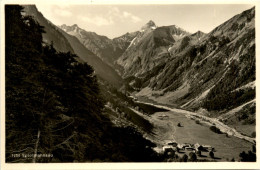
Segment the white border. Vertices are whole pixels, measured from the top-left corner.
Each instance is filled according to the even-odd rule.
[[[75,0],[54,0],[50,1],[24,0],[5,0],[1,2],[1,40],[0,77],[0,93],[1,101],[0,105],[1,113],[0,123],[1,127],[1,149],[0,147],[1,155],[1,169],[7,170],[26,169],[36,169],[40,170],[53,169],[61,169],[65,170],[74,169],[260,169],[260,162],[259,139],[260,135],[259,131],[259,115],[257,115],[260,112],[258,102],[256,102],[256,112],[257,118],[256,129],[258,129],[256,132],[257,138],[257,162],[255,163],[230,162],[204,163],[47,163],[37,164],[14,163],[16,164],[9,163],[5,163],[5,99],[5,78],[4,41],[5,43],[4,36],[5,38],[4,29],[4,4],[32,4],[47,3],[54,4],[58,3],[75,4],[98,4],[102,5],[107,4],[129,4],[133,5],[134,4],[138,5],[145,4],[254,4],[256,8],[256,47],[256,80],[258,80],[259,74],[260,62],[258,61],[258,57],[260,53],[258,46],[259,44],[259,10],[260,0],[220,0],[216,1],[212,0],[182,0],[184,1],[176,0],[124,0],[126,1],[120,0]],[[258,88],[256,88],[256,99],[260,98],[259,97],[258,92]],[[256,81],[256,87],[260,86],[259,85],[259,81]]]

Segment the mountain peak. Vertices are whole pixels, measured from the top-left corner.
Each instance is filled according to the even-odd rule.
[[[63,28],[61,27],[67,27],[67,25],[66,24],[63,24],[59,27]]]
[[[204,35],[205,33],[199,30],[194,34],[200,35]]]
[[[156,26],[154,22],[155,21],[150,20],[146,25],[152,26]]]
[[[76,24],[74,24],[70,27],[78,27],[78,25]]]
[[[155,29],[157,27],[154,22],[154,21],[151,20],[145,24],[141,29],[141,30],[145,30],[150,28]]]
[[[70,26],[66,25],[67,24],[63,24],[59,27],[62,29],[66,32],[76,31],[74,32],[76,32],[80,29],[78,25],[76,24],[74,24]]]
[[[193,34],[191,35],[194,36],[195,36],[199,38],[205,35],[205,33],[199,30]]]

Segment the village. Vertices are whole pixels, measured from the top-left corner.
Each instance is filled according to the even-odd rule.
[[[181,142],[177,141],[175,136],[177,131],[181,130],[187,127],[186,120],[192,120],[191,118],[185,119],[189,117],[182,116],[184,121],[177,121],[173,122],[173,117],[169,113],[165,112],[156,112],[152,114],[148,114],[142,107],[130,105],[126,100],[123,104],[129,108],[129,109],[138,115],[153,123],[158,123],[161,125],[166,127],[169,131],[166,133],[157,133],[157,139],[152,137],[141,129],[134,125],[130,120],[132,120],[132,114],[129,118],[129,113],[124,112],[122,108],[117,107],[116,105],[109,102],[106,105],[106,107],[113,110],[116,114],[112,121],[118,126],[122,126],[125,127],[130,125],[135,127],[143,134],[145,138],[151,140],[157,144],[157,146],[153,148],[154,151],[165,156],[165,158],[174,160],[187,161],[217,161],[223,158],[219,154],[216,154],[217,151],[214,146],[199,142],[198,143],[195,137],[194,143],[190,140],[186,142],[182,138]],[[136,97],[128,96],[133,102],[137,101]],[[196,122],[193,124],[201,126],[201,123]],[[179,137],[176,138],[179,139]]]
[[[187,143],[180,144],[173,140],[165,140],[165,144],[162,148],[162,152],[165,154],[170,155],[176,155],[176,154],[180,156],[185,154],[190,156],[191,158],[194,153],[195,154],[199,157],[206,158],[210,158],[214,159],[214,152],[216,152],[215,148],[209,145],[202,145],[198,143],[193,144]],[[191,154],[192,152],[193,154]]]

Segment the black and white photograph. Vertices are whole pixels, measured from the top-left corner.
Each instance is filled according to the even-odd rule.
[[[256,51],[256,19],[257,1],[238,3],[175,3],[171,1],[167,3],[97,3],[93,0],[86,3],[51,3],[45,2],[26,3],[22,0],[12,4],[5,1],[1,5],[1,154],[1,163],[14,166],[22,163],[26,165],[52,163],[70,163],[82,165],[86,163],[148,163],[164,163],[173,168],[176,162],[179,166],[192,164],[194,168],[201,163],[212,165],[226,163],[234,167],[246,165],[253,168],[259,165],[257,151],[259,133],[257,127],[256,81]]]

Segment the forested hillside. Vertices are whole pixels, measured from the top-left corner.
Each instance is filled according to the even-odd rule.
[[[121,78],[113,68],[103,61],[97,56],[83,45],[77,38],[67,33],[55,25],[51,23],[48,19],[45,18],[35,5],[24,5],[24,11],[23,15],[28,15],[33,17],[40,25],[44,26],[46,32],[43,36],[43,41],[48,43],[49,45],[52,41],[55,49],[58,51],[66,52],[69,51],[77,55],[79,61],[86,62],[91,66],[94,68],[95,72],[99,78],[104,79],[104,80],[109,82],[115,86],[119,88],[122,84],[122,80]]]
[[[211,31],[210,33],[206,34],[199,32],[192,34],[185,33],[182,29],[174,27],[179,32],[165,31],[174,26],[152,28],[139,34],[135,40],[136,44],[134,42],[116,62],[124,67],[123,73],[127,80],[131,80],[130,85],[137,90],[141,90],[136,96],[142,96],[153,100],[159,103],[176,106],[196,111],[202,108],[213,113],[212,115],[218,116],[219,112],[226,112],[254,99],[255,97],[255,63],[256,59],[255,50],[255,9],[254,7],[231,18]],[[157,39],[163,40],[168,43],[159,43],[159,48],[152,48]],[[171,37],[167,42],[165,37]]]
[[[80,63],[76,61],[77,56],[73,54],[56,51],[52,44],[47,44],[43,42],[43,34],[45,29],[40,25],[31,16],[22,16],[21,14],[23,7],[16,5],[5,5],[5,17],[6,43],[5,48],[6,54],[5,58],[6,66],[6,162],[77,162],[100,161],[157,161],[158,157],[150,147],[154,145],[149,141],[143,138],[141,134],[131,127],[119,128],[112,125],[109,119],[102,114],[105,101],[101,97],[98,82],[92,67],[85,63]]]

